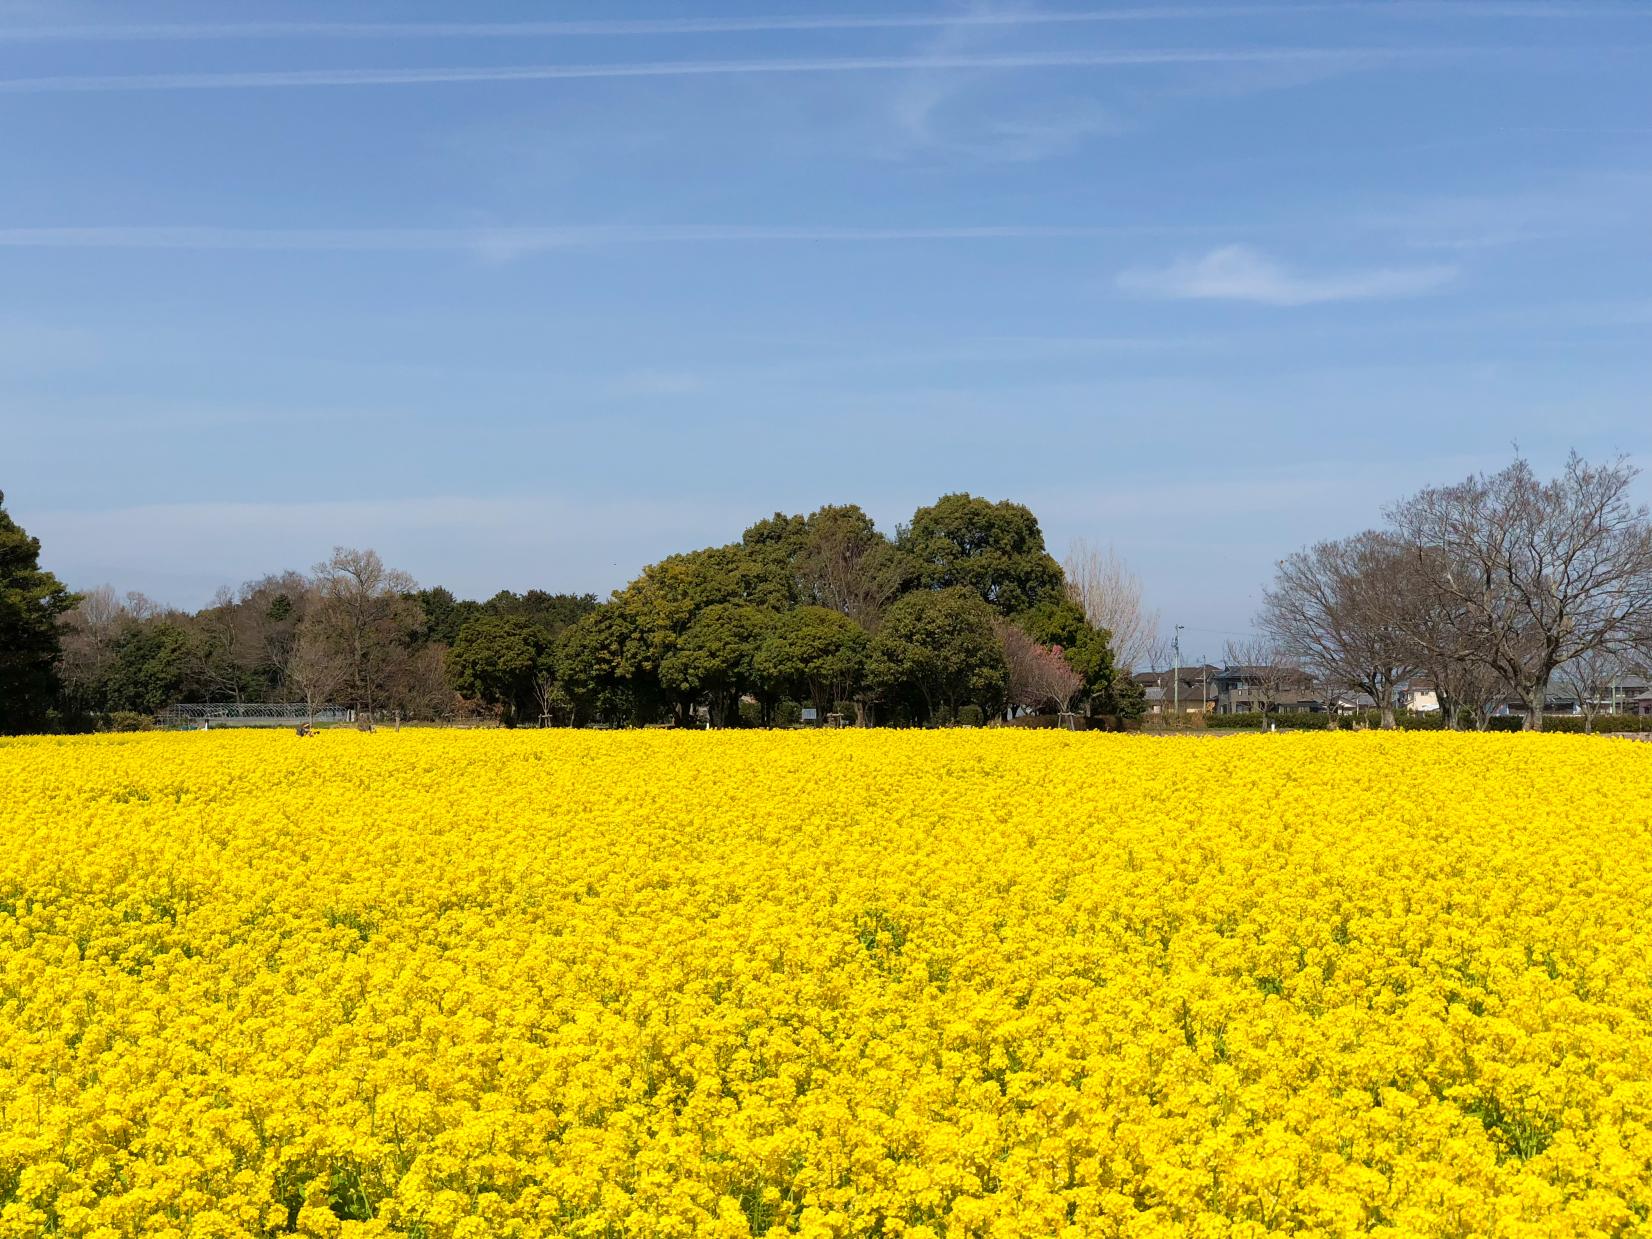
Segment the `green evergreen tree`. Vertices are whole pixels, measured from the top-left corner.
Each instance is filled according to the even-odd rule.
[[[57,701],[59,686],[56,666],[60,651],[59,618],[78,601],[53,574],[39,567],[40,540],[28,535],[4,510],[4,495],[0,492],[0,732],[15,733],[38,730],[47,725]]]

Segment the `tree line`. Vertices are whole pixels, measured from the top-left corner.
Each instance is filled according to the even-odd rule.
[[[1609,677],[1652,664],[1652,527],[1646,506],[1633,503],[1630,491],[1639,471],[1624,457],[1593,465],[1573,452],[1558,476],[1544,480],[1521,458],[1497,473],[1474,475],[1458,483],[1424,488],[1388,509],[1384,526],[1302,549],[1280,562],[1256,623],[1265,640],[1245,654],[1263,669],[1295,663],[1326,684],[1368,693],[1392,728],[1396,686],[1418,676],[1431,680],[1451,725],[1485,724],[1493,709],[1511,703],[1523,712],[1525,728],[1540,729],[1551,684],[1564,683],[1590,712]]]
[[[494,716],[507,725],[775,724],[792,704],[863,724],[919,725],[1031,712],[1073,711],[1124,719],[1140,716],[1143,699],[1102,620],[1117,622],[1131,643],[1144,639],[1138,589],[1114,556],[1081,548],[1067,571],[1048,553],[1038,521],[1025,505],[961,494],[945,495],[887,537],[857,505],[829,505],[807,515],[776,514],[749,527],[738,542],[669,556],[600,603],[594,595],[502,592],[484,601],[461,600],[442,586],[422,588],[371,550],[341,548],[307,574],[289,571],[254,580],[190,614],[103,587],[75,595],[39,566],[39,544],[0,510],[0,729],[12,731],[131,725],[178,701],[341,703],[366,718],[438,719],[463,714]]]

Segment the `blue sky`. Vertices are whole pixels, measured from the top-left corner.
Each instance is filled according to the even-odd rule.
[[[733,539],[759,515],[858,500],[888,529],[938,493],[960,489],[1031,504],[1058,555],[1074,536],[1118,547],[1194,655],[1245,629],[1273,560],[1303,543],[1364,528],[1408,489],[1503,464],[1515,443],[1545,467],[1578,450],[1652,456],[1652,5],[1596,2],[1108,5],[544,4],[130,4],[0,0],[0,489],[61,576],[197,606],[220,584],[322,559],[334,543],[369,545],[422,580],[474,595],[536,586],[605,592],[666,552]]]

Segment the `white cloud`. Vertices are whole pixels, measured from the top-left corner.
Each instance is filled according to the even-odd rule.
[[[1187,227],[1148,225],[1050,225],[1009,223],[984,225],[871,227],[819,225],[678,225],[433,228],[279,229],[198,226],[129,226],[0,228],[0,248],[173,250],[469,252],[495,261],[562,249],[610,245],[755,243],[872,243],[918,241],[1085,239],[1198,231]]]
[[[1163,5],[1093,10],[824,15],[784,15],[613,20],[461,22],[266,22],[39,25],[0,30],[0,41],[122,41],[327,38],[460,38],[611,37],[837,30],[917,29],[951,25],[1073,25],[1316,16],[1329,12],[1403,18],[1525,18],[1634,17],[1648,14],[1646,8],[1542,0],[1466,3],[1462,0],[1339,0],[1335,3],[1287,3]],[[50,15],[56,11],[50,4],[0,4],[0,15]]]
[[[0,79],[0,93],[66,93],[498,83],[527,81],[913,71],[1179,66],[1261,63],[1327,63],[1363,65],[1476,54],[1481,48],[1412,49],[1373,47],[1250,47],[1242,48],[1114,50],[722,60],[684,60],[647,62],[510,66],[200,72],[44,76]]]
[[[1398,268],[1374,268],[1316,275],[1294,272],[1250,246],[1234,245],[1217,248],[1200,257],[1181,258],[1162,268],[1137,268],[1120,273],[1117,286],[1128,292],[1169,299],[1203,299],[1244,301],[1277,306],[1293,306],[1339,301],[1415,296],[1441,289],[1457,276],[1457,268],[1447,265]]]
[[[1092,137],[1122,133],[1126,127],[1117,115],[1086,99],[1067,99],[1029,108],[1025,104],[971,99],[972,92],[994,72],[989,67],[960,72],[956,62],[966,60],[982,35],[982,20],[1014,21],[1014,13],[981,7],[961,13],[935,36],[923,53],[924,66],[900,78],[889,112],[898,156],[922,155],[989,163],[1027,163],[1068,153]]]

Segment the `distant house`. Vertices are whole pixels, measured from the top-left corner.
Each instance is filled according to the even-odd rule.
[[[1652,713],[1652,683],[1644,673],[1635,672],[1625,674],[1598,685],[1591,685],[1587,691],[1587,702],[1594,712],[1646,715]]]
[[[1299,668],[1284,666],[1237,665],[1222,668],[1215,675],[1215,712],[1223,714],[1260,712],[1266,710],[1305,711],[1322,711],[1328,707],[1324,696],[1316,691],[1313,677]]]
[[[1352,714],[1378,709],[1377,701],[1368,693],[1350,690],[1340,690],[1332,695],[1329,702],[1329,708],[1338,714]],[[1309,704],[1305,708],[1313,710],[1315,705]]]
[[[1551,692],[1545,696],[1543,710],[1544,715],[1567,716],[1575,716],[1582,713],[1580,701],[1577,695],[1563,692]],[[1504,698],[1502,703],[1492,712],[1497,715],[1521,715],[1527,712],[1527,704],[1523,698],[1515,694],[1510,694]]]
[[[1427,713],[1436,712],[1441,709],[1437,686],[1432,680],[1424,678],[1414,678],[1395,688],[1395,707],[1401,710],[1416,713]]]
[[[1183,713],[1211,713],[1215,707],[1215,677],[1220,669],[1212,665],[1206,664],[1181,668],[1177,671],[1167,670],[1134,673],[1132,679],[1142,687],[1148,715],[1167,716],[1178,709]]]

